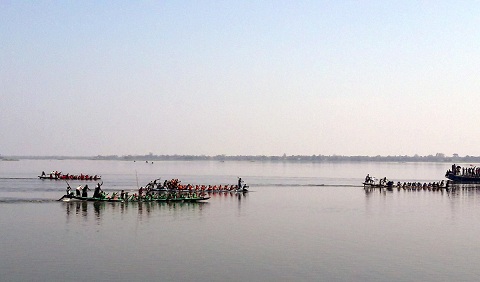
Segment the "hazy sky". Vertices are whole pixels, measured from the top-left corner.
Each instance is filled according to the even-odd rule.
[[[438,153],[480,156],[480,127],[477,123],[480,116],[480,2],[476,1],[10,1],[0,1],[0,155],[99,155],[156,154],[301,155],[426,155]]]

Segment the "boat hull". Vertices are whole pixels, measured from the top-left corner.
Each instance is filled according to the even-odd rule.
[[[211,198],[207,196],[203,197],[189,197],[167,198],[154,198],[134,199],[126,200],[117,198],[111,199],[113,198],[100,198],[86,197],[82,197],[71,195],[65,195],[58,201],[71,202],[90,202],[88,201],[97,202],[187,202],[189,203],[202,202],[207,200]]]
[[[452,174],[454,173],[450,173],[446,175],[446,177],[455,183],[480,183],[480,177],[464,176],[458,175]]]
[[[124,202],[124,200],[122,199],[101,198],[86,197],[82,197],[71,195],[65,195],[59,200],[66,202],[84,201],[103,202]]]
[[[186,197],[180,197],[176,198],[147,198],[128,200],[125,202],[167,202],[169,203],[174,202],[178,202],[183,203],[181,202],[189,203],[202,202],[207,200],[211,198],[209,197],[190,197],[192,198]]]
[[[391,188],[393,187],[393,183],[394,182],[390,181],[386,183],[388,184],[369,183],[361,183],[363,184],[365,188]]]

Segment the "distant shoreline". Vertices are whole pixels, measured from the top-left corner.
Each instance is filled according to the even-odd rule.
[[[238,156],[218,155],[214,156],[198,155],[157,155],[150,154],[146,155],[128,155],[122,156],[112,155],[104,156],[100,155],[96,156],[0,156],[0,160],[6,161],[27,159],[30,160],[109,160],[132,161],[223,161],[277,162],[431,162],[454,163],[480,163],[480,156],[467,156],[463,157],[457,156],[453,156],[449,157],[442,154],[423,156],[354,156],[328,155],[313,155],[309,156],[303,155],[295,155],[271,156],[261,155],[251,156],[247,155]]]

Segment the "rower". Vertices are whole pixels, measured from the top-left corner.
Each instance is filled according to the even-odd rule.
[[[72,196],[72,194],[71,190],[72,190],[68,183],[67,182],[66,195],[68,196]]]
[[[86,197],[84,198],[88,197],[88,191],[92,189],[89,189],[88,184],[87,184],[83,187],[82,192],[82,197]]]
[[[94,191],[93,198],[100,198],[101,196],[101,194],[100,193],[104,191],[101,190],[101,186],[103,185],[103,181],[101,185],[100,183],[97,183],[97,185]]]
[[[80,197],[81,195],[82,187],[80,184],[76,189],[76,196]]]
[[[239,176],[238,181],[238,188],[239,190],[242,186],[242,182],[243,182],[241,178]]]
[[[371,182],[371,178],[369,174],[367,174],[367,176],[365,178],[365,183],[370,183]]]

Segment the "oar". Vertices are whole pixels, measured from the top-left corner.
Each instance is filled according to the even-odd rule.
[[[139,190],[138,176],[137,172],[135,169],[136,175],[137,187]]]

